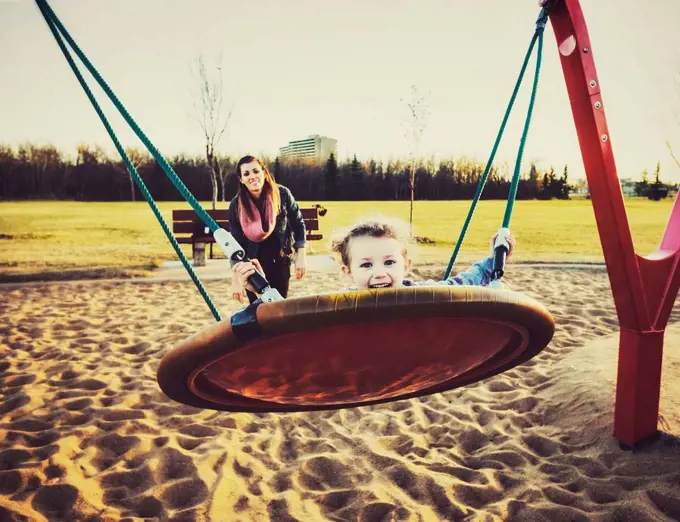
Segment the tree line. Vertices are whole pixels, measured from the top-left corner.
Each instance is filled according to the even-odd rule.
[[[23,144],[15,148],[0,144],[0,198],[4,200],[55,199],[90,201],[136,201],[143,198],[121,159],[111,159],[100,146],[79,145],[75,158],[68,157],[54,147]],[[339,162],[332,155],[324,164],[318,165],[311,162],[263,158],[276,181],[289,187],[298,200],[408,200],[410,196],[409,178],[411,163],[404,160],[376,161],[372,159],[362,162],[355,156],[350,160]],[[484,171],[484,165],[466,158],[443,160],[435,165],[433,161],[421,160],[415,166],[415,200],[470,200],[474,195]],[[568,181],[567,165],[559,176],[553,169],[543,172],[530,163],[527,173],[522,174],[517,189],[517,199],[568,199],[572,188]],[[175,155],[166,159],[177,175],[198,200],[210,201],[213,193],[212,168],[203,156]],[[178,201],[183,199],[152,157],[135,149],[126,152],[156,201]],[[482,199],[506,199],[509,192],[512,177],[506,164],[491,168],[482,195]],[[228,175],[221,177],[218,188],[219,200],[227,201],[235,195],[238,185],[235,167],[238,158],[220,156],[220,166]]]
[[[677,185],[668,185],[662,182],[660,178],[660,162],[657,163],[654,175],[654,181],[650,182],[648,170],[644,169],[641,175],[641,179],[635,185],[635,192],[637,196],[644,197],[653,200],[658,201],[667,197],[672,189],[677,192],[678,186]]]

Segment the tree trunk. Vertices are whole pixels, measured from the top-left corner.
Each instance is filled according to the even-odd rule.
[[[228,176],[225,174],[225,170],[224,165],[220,165],[219,161],[215,156],[213,170],[216,174],[216,177],[218,181],[221,192],[220,196],[223,203],[227,201],[226,191],[227,181]]]
[[[214,172],[211,170],[212,185],[213,189],[212,194],[212,210],[216,209],[217,198],[218,186],[217,180]]]
[[[135,202],[135,185],[133,177],[131,173],[128,173],[131,187],[131,201],[134,202]]]
[[[211,177],[212,187],[212,210],[216,209],[218,186],[217,177],[214,168],[215,163],[214,160],[214,152],[210,145],[206,145],[206,157]]]
[[[414,187],[415,183],[414,176],[414,169],[412,164],[410,171],[409,179],[410,199],[410,215],[409,219],[410,227],[410,235],[413,239],[413,216],[414,194]]]
[[[221,193],[222,202],[226,202],[227,200],[226,192],[227,184],[227,177],[224,172],[223,169],[220,169],[219,176],[221,188],[222,192]]]

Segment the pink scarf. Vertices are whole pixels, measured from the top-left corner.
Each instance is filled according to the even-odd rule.
[[[264,216],[268,223],[268,228],[266,233],[263,229],[261,215],[259,210],[250,197],[246,198],[251,214],[256,217],[252,220],[246,211],[241,199],[239,197],[239,220],[244,233],[247,238],[254,242],[262,242],[274,231],[275,219],[273,215],[271,198],[266,195],[265,200]]]

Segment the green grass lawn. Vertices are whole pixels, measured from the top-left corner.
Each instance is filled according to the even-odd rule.
[[[43,279],[70,279],[82,277],[128,277],[142,275],[168,260],[178,259],[147,203],[96,203],[31,201],[0,203],[0,281]],[[599,261],[603,259],[591,202],[583,199],[570,201],[517,201],[512,215],[511,228],[518,241],[514,261]],[[416,259],[420,263],[446,264],[470,207],[470,201],[416,201],[414,208],[414,234],[434,242],[433,246],[419,246]],[[321,231],[326,239],[314,244],[315,253],[328,253],[328,241],[335,230],[348,225],[361,217],[379,213],[408,220],[409,202],[321,202],[329,211],[321,220]],[[645,199],[631,198],[626,201],[628,217],[637,251],[644,255],[656,250],[674,201],[653,202]],[[488,238],[500,227],[505,209],[505,201],[480,201],[459,256],[461,262],[471,262],[488,252]],[[171,225],[171,211],[177,208],[189,208],[187,203],[161,202],[159,206],[166,221]],[[191,255],[191,245],[184,245],[184,253]],[[205,209],[210,203],[202,202]]]

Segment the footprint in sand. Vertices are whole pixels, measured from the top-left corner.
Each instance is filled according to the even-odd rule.
[[[323,456],[318,456],[307,460],[303,464],[299,473],[299,479],[304,480],[309,483],[317,483],[326,487],[337,488],[347,488],[353,486],[353,478],[349,467],[339,461]]]
[[[69,427],[80,426],[92,421],[94,415],[90,414],[66,414],[60,422],[60,426],[67,426]]]
[[[54,423],[50,423],[35,419],[25,418],[10,423],[6,426],[12,430],[24,432],[34,433],[38,432],[47,431],[54,427]]]
[[[461,481],[470,484],[487,484],[489,481],[485,474],[476,470],[461,466],[454,466],[443,464],[434,464],[427,466],[427,469],[439,473],[441,473],[452,476]]]
[[[17,392],[8,399],[4,401],[0,402],[0,416],[3,416],[9,413],[19,409],[31,402],[30,401],[30,397],[22,392]]]
[[[117,471],[104,474],[101,480],[101,485],[104,492],[103,499],[106,504],[113,505],[125,505],[130,497],[149,490],[154,486],[153,475],[148,465],[143,465],[142,467],[128,471]]]
[[[25,445],[34,448],[39,448],[47,446],[57,441],[61,436],[58,430],[55,429],[44,432],[41,432],[35,436],[26,434],[23,434],[23,438],[25,442]],[[8,437],[9,435],[13,432],[8,432]]]
[[[191,451],[195,450],[205,443],[206,441],[202,439],[189,438],[185,437],[177,436],[176,440],[179,446],[184,450]]]
[[[41,513],[49,520],[54,520],[67,519],[75,520],[75,518],[70,518],[68,514],[72,514],[76,502],[78,498],[78,489],[70,485],[52,485],[50,486],[44,486],[39,488],[32,502],[32,507],[37,511]]]
[[[8,495],[6,496],[14,495],[25,490],[28,484],[28,477],[31,476],[26,470],[18,470],[4,471],[0,470],[0,495]],[[16,520],[10,517],[6,520]],[[5,519],[0,518],[0,520],[5,520]]]
[[[487,386],[488,390],[494,393],[501,393],[515,391],[516,387],[507,382],[500,380],[493,380],[488,382]]]
[[[147,342],[141,342],[130,346],[126,347],[122,350],[124,353],[137,355],[141,354],[151,347],[151,343]]]
[[[165,448],[158,454],[158,466],[154,472],[155,482],[159,484],[165,483],[169,481],[193,477],[197,477],[198,471],[191,457],[183,454],[178,450],[174,448]]]
[[[522,439],[523,443],[532,451],[537,455],[543,457],[550,457],[560,452],[560,445],[554,442],[552,439],[535,434],[531,434],[526,436]]]
[[[139,499],[133,509],[137,516],[144,519],[156,519],[161,520],[166,518],[162,502],[154,497],[144,496]]]
[[[108,454],[119,457],[127,453],[131,450],[139,445],[140,441],[139,437],[133,436],[123,436],[116,433],[112,433],[99,437],[94,440],[94,444],[104,456]]]
[[[471,427],[461,432],[458,438],[458,442],[463,452],[469,455],[474,453],[478,450],[486,445],[489,441],[488,436],[478,429],[474,427]]]
[[[207,500],[209,492],[207,487],[204,482],[197,478],[191,478],[171,485],[161,494],[160,498],[171,509],[182,510],[199,505]]]
[[[107,422],[119,422],[129,420],[137,420],[147,418],[144,412],[139,410],[117,409],[110,410],[106,409],[101,415],[101,419]]]
[[[555,486],[547,486],[542,488],[542,492],[546,499],[558,506],[573,506],[578,508],[582,507],[583,502],[580,496]]]
[[[353,490],[343,490],[339,491],[335,491],[318,496],[317,500],[326,514],[332,514],[356,504],[361,495],[359,491]]]
[[[3,379],[3,385],[2,387],[5,393],[8,395],[14,392],[11,388],[21,387],[32,384],[36,380],[36,376],[32,374],[23,374],[25,375],[20,375]]]
[[[504,492],[491,486],[473,486],[461,484],[453,485],[454,497],[465,505],[475,509],[479,509],[491,503],[499,501],[504,496]]]
[[[589,500],[597,504],[607,504],[617,502],[623,494],[623,489],[617,484],[605,481],[599,481],[596,485],[589,486],[581,489],[580,491],[584,489]],[[680,512],[678,512],[675,518],[679,519]],[[661,511],[668,513],[665,509],[660,508]],[[678,506],[678,501],[675,499],[675,505]]]
[[[31,466],[28,462],[33,458],[30,452],[24,449],[11,449],[0,452],[0,471],[12,470]]]
[[[577,492],[582,491],[584,487],[582,478],[577,468],[568,465],[549,463],[543,463],[538,467],[538,471],[550,476],[550,481],[557,484],[571,484],[574,486],[568,489],[573,492]]]
[[[95,391],[103,389],[107,387],[107,384],[99,380],[95,379],[84,379],[84,380],[71,383],[68,386],[69,389],[82,390]]]
[[[87,397],[89,398],[92,394],[85,390],[65,390],[58,388],[59,390],[54,396],[55,400],[60,400],[78,398]]]

